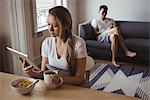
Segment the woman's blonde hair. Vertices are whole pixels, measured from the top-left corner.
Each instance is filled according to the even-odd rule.
[[[75,64],[74,48],[73,44],[72,31],[72,19],[70,13],[65,7],[61,6],[57,6],[53,8],[52,7],[49,11],[49,14],[53,15],[53,17],[54,15],[59,25],[61,34],[61,38],[64,42],[66,45],[67,49],[66,56],[68,64],[69,71],[72,76],[74,76],[76,71]]]

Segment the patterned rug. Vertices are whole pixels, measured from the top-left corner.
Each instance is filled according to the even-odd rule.
[[[112,65],[108,64],[101,64],[97,65],[91,70],[89,79],[90,83],[89,84],[91,89],[102,90],[100,91],[116,93],[125,95],[129,96],[138,97],[144,100],[149,100],[150,98],[150,72],[149,74],[148,69],[145,69],[133,66],[124,66],[122,65],[121,67],[117,68]]]

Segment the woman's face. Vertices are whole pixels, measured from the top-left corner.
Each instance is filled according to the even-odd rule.
[[[107,11],[103,9],[102,8],[99,12],[100,16],[101,19],[105,19],[107,14]]]
[[[60,37],[60,28],[58,23],[55,17],[56,16],[54,16],[50,14],[48,16],[48,29],[51,35],[51,36],[56,37]]]

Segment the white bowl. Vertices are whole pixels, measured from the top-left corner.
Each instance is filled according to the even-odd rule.
[[[30,85],[32,86],[21,88],[23,87],[17,87],[17,86],[19,83],[20,82],[24,80],[32,82],[31,84],[36,81],[36,79],[30,78],[21,78],[17,79],[11,82],[11,88],[15,91],[20,94],[27,94],[31,93],[31,92],[33,89],[35,85],[36,84]]]

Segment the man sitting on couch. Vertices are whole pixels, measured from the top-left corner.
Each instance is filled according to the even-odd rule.
[[[106,17],[108,8],[107,7],[106,5],[101,5],[103,6],[100,6],[99,10],[100,18],[99,20],[93,19],[91,23],[91,25],[94,29],[94,30],[97,35],[97,40],[100,42],[104,42],[111,43],[112,60],[112,64],[117,67],[121,66],[118,63],[117,65],[116,58],[118,46],[118,42],[124,51],[126,55],[126,56],[131,57],[132,57],[136,56],[136,52],[133,52],[129,50],[128,49],[125,44],[124,41],[124,40],[114,20]]]

